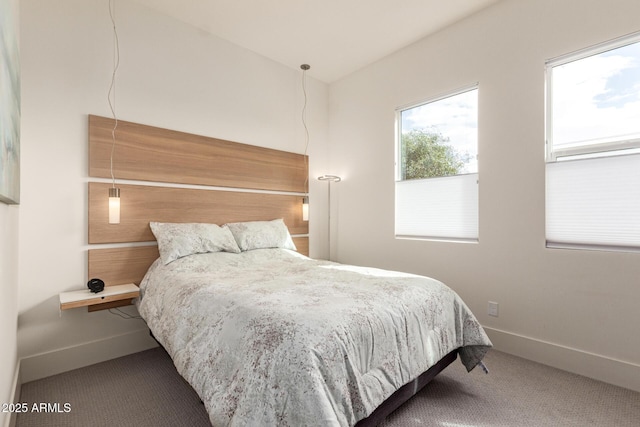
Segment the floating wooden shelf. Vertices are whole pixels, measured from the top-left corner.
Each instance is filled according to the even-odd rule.
[[[139,287],[132,283],[122,285],[106,286],[102,292],[94,293],[87,289],[60,293],[59,297],[60,301],[60,309],[65,310],[87,306],[90,311],[94,311],[99,309],[110,308],[115,306],[131,304],[129,300],[139,297]]]

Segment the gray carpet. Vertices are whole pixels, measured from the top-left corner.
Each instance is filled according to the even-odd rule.
[[[640,426],[640,394],[624,389],[561,371],[496,351],[490,351],[485,360],[491,372],[487,376],[478,369],[468,375],[458,359],[413,398],[389,417],[380,427],[411,426],[468,427],[513,426]],[[32,406],[34,402],[58,403],[62,411],[65,403],[70,403],[70,412],[32,412],[17,415],[17,427],[100,426],[160,427],[165,426],[210,426],[204,407],[195,393],[176,372],[171,361],[164,351],[158,348],[24,384],[20,400]]]

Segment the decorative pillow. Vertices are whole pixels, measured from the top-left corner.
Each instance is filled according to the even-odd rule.
[[[239,253],[240,251],[229,229],[221,227],[215,224],[197,223],[168,223],[150,222],[150,226],[153,233],[156,238],[162,262],[166,265],[179,258],[194,254],[213,252],[223,252]]]
[[[247,251],[255,249],[272,248],[280,248],[296,250],[296,247],[287,228],[282,218],[271,221],[257,221],[233,223],[226,224],[222,227],[228,227],[233,235],[239,247],[243,251]]]

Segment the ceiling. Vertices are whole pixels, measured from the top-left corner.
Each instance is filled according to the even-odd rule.
[[[311,65],[308,75],[328,83],[335,81],[412,43],[494,3],[499,0],[180,0],[136,0],[137,2],[297,70],[303,62]]]

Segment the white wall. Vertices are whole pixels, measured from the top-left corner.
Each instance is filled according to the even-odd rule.
[[[532,359],[640,390],[640,342],[637,329],[640,324],[640,255],[636,253],[616,253],[546,249],[544,230],[544,60],[626,34],[640,30],[640,3],[636,0],[505,0],[484,11],[396,53],[337,82],[330,86],[330,158],[334,172],[345,177],[336,193],[338,221],[335,253],[339,262],[373,265],[434,276],[455,288],[486,327],[497,347]],[[449,92],[479,81],[480,244],[464,244],[394,239],[394,109]],[[486,316],[488,300],[500,303],[500,318]]]
[[[0,404],[13,402],[17,378],[16,375],[18,366],[17,347],[17,326],[18,312],[17,308],[18,294],[18,246],[19,205],[7,205],[0,202],[0,344],[0,396]],[[19,13],[18,0],[10,0],[3,2],[6,7],[2,10],[11,11],[7,16],[3,16],[0,21],[11,20],[15,29],[19,32]],[[0,426],[9,425],[11,413],[0,412]]]
[[[0,403],[9,403],[13,401],[15,375],[17,366],[17,335],[16,337],[18,312],[17,308],[18,292],[18,221],[19,206],[10,206],[0,203],[0,326],[0,377]],[[7,425],[10,413],[0,413],[0,426]]]
[[[92,313],[79,309],[58,313],[58,294],[63,291],[83,288],[87,280],[87,114],[110,116],[107,99],[113,64],[113,38],[106,0],[62,0],[54,2],[23,0],[21,6],[23,187],[20,220],[20,267],[18,340],[25,381],[135,351],[150,345],[143,322],[139,320],[124,320],[105,311]],[[301,70],[293,70],[127,0],[117,2],[116,21],[120,44],[120,66],[117,76],[117,112],[120,119],[198,134],[302,153],[304,149],[304,136],[300,119],[302,105]],[[307,118],[312,135],[310,150],[312,174],[319,174],[326,155],[328,87],[310,78],[308,82],[309,102]],[[311,228],[312,254],[322,253],[318,225]],[[316,203],[311,214],[321,218],[322,206]],[[316,192],[317,183],[312,183],[311,193]]]

